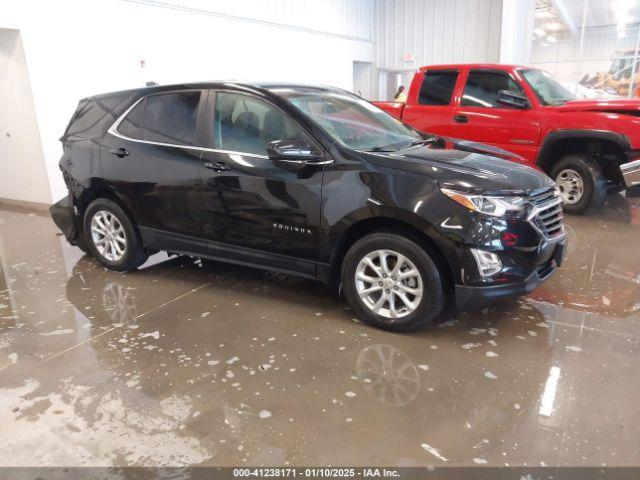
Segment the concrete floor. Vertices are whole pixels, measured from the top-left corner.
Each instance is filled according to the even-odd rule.
[[[47,215],[6,207],[0,213],[0,466],[151,465],[479,465],[640,465],[640,253],[640,202],[615,197],[600,214],[587,218],[569,217],[569,255],[561,272],[530,296],[477,312],[451,316],[439,325],[415,334],[390,334],[359,323],[336,295],[316,283],[240,267],[155,255],[139,273],[110,273],[62,239]]]

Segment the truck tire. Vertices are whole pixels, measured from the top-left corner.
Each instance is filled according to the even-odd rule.
[[[115,202],[106,198],[97,198],[87,208],[84,215],[84,230],[88,246],[93,256],[97,258],[99,262],[109,269],[122,272],[134,270],[147,260],[148,255],[132,222],[122,208]]]
[[[563,203],[563,207],[566,212],[577,214],[583,214],[598,210],[602,207],[606,199],[607,191],[607,182],[598,163],[587,155],[579,154],[571,154],[561,158],[551,170],[551,176],[558,186]]]
[[[441,274],[436,264],[424,249],[406,237],[392,233],[378,232],[365,236],[352,245],[344,259],[341,277],[344,293],[350,305],[360,318],[374,326],[385,330],[401,332],[413,331],[424,327],[433,322],[443,309],[445,298],[445,293]]]

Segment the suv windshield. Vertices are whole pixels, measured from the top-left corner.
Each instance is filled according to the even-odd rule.
[[[354,95],[344,92],[321,91],[314,89],[292,89],[280,88],[271,90],[284,98],[326,130],[328,134],[343,145],[354,150],[375,151],[390,151],[408,147],[423,140],[422,135],[370,103]]]
[[[534,91],[539,101],[544,105],[559,105],[575,98],[573,94],[559,83],[551,74],[542,70],[526,70],[521,70],[522,74]]]

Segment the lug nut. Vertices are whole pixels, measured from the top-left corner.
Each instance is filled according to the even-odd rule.
[[[398,286],[394,286],[394,290],[398,290]]]
[[[389,294],[391,292],[389,291],[391,290],[387,289],[386,288],[385,293]]]
[[[378,284],[380,286],[384,285],[382,284],[384,283],[380,281]]]

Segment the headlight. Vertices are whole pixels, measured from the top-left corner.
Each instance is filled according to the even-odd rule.
[[[506,197],[488,196],[464,193],[442,187],[441,192],[458,203],[471,210],[492,216],[503,217],[508,213],[516,215],[523,211],[527,203],[525,198],[516,196]]]

